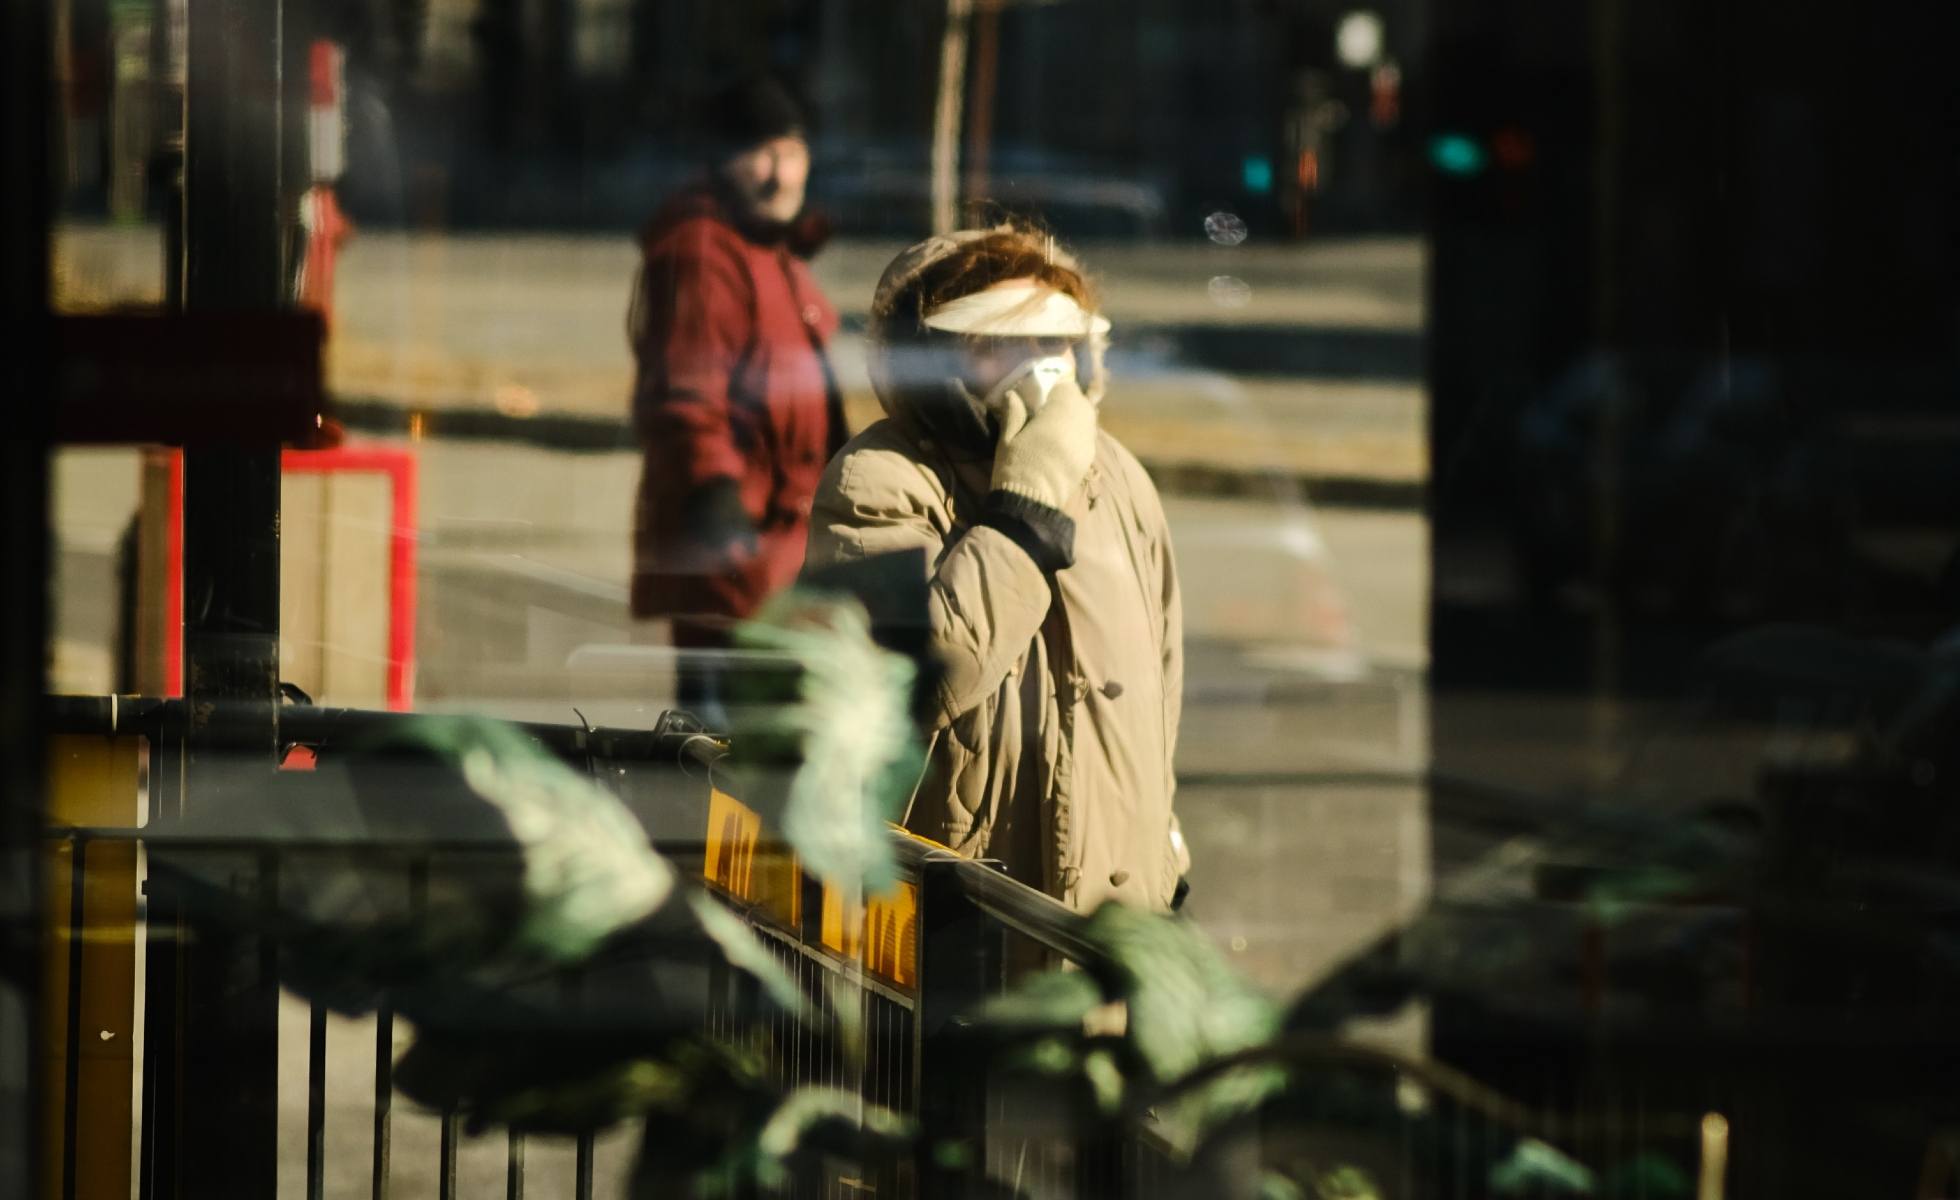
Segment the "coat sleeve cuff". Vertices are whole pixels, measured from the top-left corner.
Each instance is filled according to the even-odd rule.
[[[1064,569],[1074,564],[1074,521],[1062,512],[1018,494],[996,489],[989,494],[983,506],[978,524],[1001,532],[1023,549],[1045,571],[1052,572]]]

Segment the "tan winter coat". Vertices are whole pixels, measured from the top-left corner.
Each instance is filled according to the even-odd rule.
[[[928,770],[907,822],[912,830],[972,856],[1000,859],[1011,875],[1085,911],[1109,897],[1156,911],[1169,907],[1180,872],[1173,840],[1173,755],[1180,717],[1183,661],[1181,601],[1165,518],[1156,490],[1135,458],[1108,434],[1101,434],[1094,468],[1076,507],[1075,564],[1050,578],[1014,541],[996,529],[972,525],[988,489],[988,463],[956,463],[901,417],[882,420],[859,435],[830,463],[814,499],[807,565],[813,568],[870,555],[924,547],[934,568],[931,591],[933,640],[944,666]]]

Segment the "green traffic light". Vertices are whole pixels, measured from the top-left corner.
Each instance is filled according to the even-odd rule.
[[[1432,163],[1438,170],[1446,174],[1466,177],[1479,173],[1484,167],[1488,158],[1484,149],[1476,140],[1461,134],[1441,134],[1433,138],[1429,147],[1429,156]]]

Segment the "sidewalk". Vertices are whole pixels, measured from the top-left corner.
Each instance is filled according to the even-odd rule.
[[[1368,239],[1306,246],[1116,245],[1086,247],[1116,327],[1106,425],[1158,474],[1167,491],[1244,494],[1299,482],[1316,502],[1408,507],[1417,501],[1426,472],[1425,394],[1419,377],[1423,250],[1415,239]],[[328,384],[360,428],[406,432],[418,413],[428,436],[493,436],[569,449],[629,446],[625,417],[632,370],[624,329],[637,252],[626,237],[543,235],[421,235],[381,230],[357,236],[342,254]],[[160,240],[154,228],[75,226],[59,232],[60,289],[85,301],[153,298],[160,273]],[[817,274],[847,320],[833,355],[854,427],[876,418],[859,332],[875,279],[897,245],[843,240],[816,260]]]

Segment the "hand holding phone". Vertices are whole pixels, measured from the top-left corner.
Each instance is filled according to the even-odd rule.
[[[1027,416],[1032,416],[1044,406],[1057,385],[1065,380],[1075,382],[1075,361],[1071,354],[1065,353],[1031,359],[1007,374],[990,390],[983,403],[987,411],[999,415],[1009,392],[1015,393]]]

